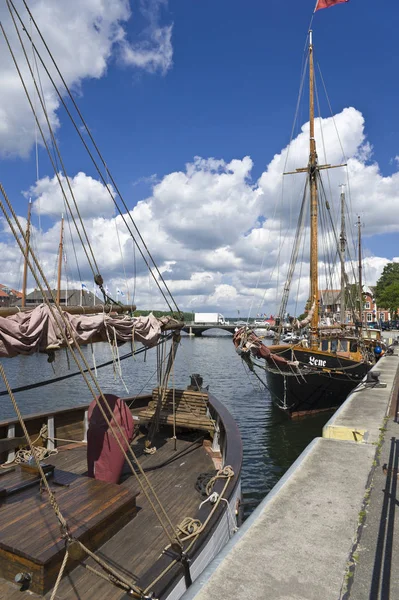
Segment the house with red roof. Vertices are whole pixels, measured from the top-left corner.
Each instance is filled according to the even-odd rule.
[[[22,293],[4,284],[0,284],[0,307],[5,307],[14,306],[18,300],[22,298]]]

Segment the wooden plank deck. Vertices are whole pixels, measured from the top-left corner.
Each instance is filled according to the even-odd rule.
[[[39,480],[30,474],[31,481],[26,479],[27,474],[19,471],[18,466],[16,471],[5,476],[11,480],[12,486],[6,490],[7,494],[2,499],[0,511],[0,574],[5,578],[12,580],[16,572],[26,571],[33,574],[30,590],[42,594],[50,590],[55,581],[65,553],[65,543],[61,536],[59,523],[53,511],[49,509],[47,493],[44,489],[40,494]],[[122,486],[106,483],[55,468],[54,475],[48,480],[61,511],[68,524],[71,535],[88,546],[91,550],[95,550],[132,519],[135,513],[135,496],[133,492]],[[29,483],[29,493],[22,498],[16,488],[23,485],[24,493]],[[77,563],[71,559],[67,566],[68,570]]]
[[[213,462],[200,443],[192,444],[198,433],[182,439],[177,439],[177,448],[175,452],[173,440],[159,436],[155,441],[158,451],[153,455],[143,455],[144,441],[141,437],[135,441],[134,448],[140,458],[140,462],[144,468],[149,470],[148,476],[174,527],[185,517],[194,515],[202,499],[194,486],[199,473],[213,470]],[[169,541],[162,527],[153,512],[135,477],[131,475],[126,477],[121,486],[139,494],[136,500],[137,506],[137,515],[99,549],[98,554],[126,576],[131,581],[136,582],[155,561]],[[62,580],[56,598],[68,600],[116,600],[123,597],[125,592],[91,573],[82,566],[78,566]],[[69,448],[63,447],[57,455],[48,460],[59,469],[77,474],[87,473],[86,446],[82,444]],[[0,598],[24,598],[14,585],[0,579]],[[91,558],[85,562],[99,569]],[[48,592],[45,598],[49,599],[52,593]]]

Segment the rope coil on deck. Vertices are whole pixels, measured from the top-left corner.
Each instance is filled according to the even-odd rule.
[[[187,517],[183,519],[176,529],[179,541],[181,545],[186,541],[190,540],[182,553],[186,558],[188,553],[200,535],[204,530],[221,501],[224,500],[228,503],[227,499],[223,497],[230,482],[235,475],[231,466],[227,466],[217,472],[217,474],[213,477],[214,481],[221,478],[226,480],[223,488],[215,503],[213,503],[209,514],[203,523],[197,519]],[[178,558],[174,559],[151,583],[144,591],[144,594],[148,594],[158,581],[176,564],[181,561],[181,556]],[[180,537],[178,533],[180,529],[184,536],[185,537]],[[193,532],[186,532],[187,528],[193,528]],[[170,545],[165,548],[164,552],[172,547]]]
[[[206,492],[208,496],[211,494],[213,487],[215,483],[218,479],[229,479],[234,476],[234,472],[231,466],[227,466],[222,469],[218,471],[216,475],[210,479],[206,486]]]
[[[47,425],[43,425],[36,439],[31,442],[32,446],[29,448],[21,448],[15,452],[15,456],[13,460],[4,463],[0,465],[1,468],[8,468],[14,464],[29,463],[35,458],[39,461],[41,461],[53,455],[59,454],[57,449],[50,449],[43,446],[34,446],[41,438],[44,443],[49,439],[47,433]],[[29,446],[28,442],[25,446]]]
[[[185,517],[181,523],[176,527],[176,534],[190,535],[198,532],[202,525],[201,520],[188,517]]]

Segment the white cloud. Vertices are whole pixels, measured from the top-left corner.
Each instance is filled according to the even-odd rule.
[[[34,212],[43,216],[47,216],[59,218],[62,213],[67,213],[67,203],[68,202],[72,210],[75,217],[77,216],[73,196],[82,218],[109,216],[114,215],[114,204],[109,192],[103,184],[89,176],[81,172],[74,177],[68,177],[69,187],[65,176],[60,174],[51,178],[45,177],[37,181],[24,195],[28,197],[32,197]],[[64,200],[64,196],[59,185],[58,180],[60,180],[67,200],[67,202]],[[113,193],[112,187],[110,186],[111,193]]]
[[[142,39],[135,43],[129,42],[125,39],[121,45],[122,60],[128,65],[138,67],[146,70],[152,73],[159,71],[164,74],[171,68],[173,56],[172,40],[171,42],[173,25],[160,26],[160,15],[162,8],[167,7],[167,0],[140,0],[139,4],[141,13],[146,19],[148,23],[148,27],[142,32]]]
[[[158,219],[162,219],[162,227],[169,237],[193,250],[212,251],[235,241],[240,233],[254,225],[258,211],[257,205],[261,190],[253,187],[249,179],[252,167],[252,160],[248,157],[226,163],[221,160],[210,159],[206,160],[196,157],[194,162],[186,165],[186,172],[176,172],[166,176],[153,190],[153,196],[147,201],[153,215]]]
[[[160,71],[163,75],[171,68],[173,55],[172,39],[172,25],[164,27],[158,27],[151,29],[148,39],[135,44],[124,42],[121,45],[121,54],[123,62],[127,65],[141,68],[153,73]]]
[[[184,170],[170,173],[154,184],[151,196],[139,202],[131,213],[179,306],[184,309],[197,310],[203,307],[221,312],[226,315],[246,314],[252,304],[255,314],[260,311],[274,313],[281,296],[275,289],[282,286],[292,250],[303,176],[286,176],[285,189],[287,202],[283,202],[281,193],[282,171],[305,166],[308,155],[307,124],[293,142],[287,161],[287,147],[274,156],[257,182],[251,179],[253,165],[250,157],[232,160],[195,158]],[[399,172],[384,178],[376,163],[371,162],[371,146],[366,138],[363,115],[353,108],[347,108],[335,116],[335,123],[340,133],[342,146],[349,157],[347,170],[350,176],[350,187],[346,187],[350,216],[348,223],[348,237],[356,236],[355,221],[359,213],[365,226],[362,232],[366,247],[368,237],[388,231],[399,233]],[[133,290],[133,273],[135,267],[137,275],[135,302],[142,308],[165,308],[137,250],[135,265],[132,242],[120,216],[114,219],[107,191],[99,182],[81,172],[70,178],[82,207],[93,249],[103,275],[111,289],[125,285]],[[298,298],[298,304],[289,306],[290,312],[302,312],[308,293],[308,245],[307,241],[299,254],[300,262],[295,271],[292,289]],[[42,202],[42,213],[56,215],[62,204],[53,179],[43,178],[32,190],[34,197]],[[333,119],[325,119],[323,123],[323,136],[330,153],[324,158],[320,132],[317,139],[320,162],[334,164],[342,162],[342,147],[336,140]],[[365,252],[364,267],[365,286],[375,284],[387,262],[399,259],[388,255],[384,247],[376,256]],[[44,234],[40,245],[44,260],[50,269],[58,250],[59,225],[55,225]],[[346,168],[332,170],[325,186],[332,194],[331,206],[339,201],[339,183],[346,180]],[[9,260],[0,264],[0,281],[16,286]],[[79,263],[86,281],[91,281],[83,253],[78,249]],[[321,234],[320,239],[321,257],[331,248],[331,240]],[[77,280],[76,269],[70,257],[69,264],[70,277]],[[119,243],[123,250],[124,260],[120,257]],[[124,284],[125,269],[129,284]]]
[[[136,42],[128,39],[126,27],[131,17],[130,0],[99,0],[56,2],[49,0],[32,0],[28,5],[69,87],[79,90],[83,81],[89,78],[102,78],[113,55],[121,57],[124,63],[153,73],[159,71],[164,74],[172,65],[171,25],[164,27],[159,26],[159,10],[162,3],[158,0],[150,0],[141,3],[141,9],[148,23],[141,35],[140,41]],[[2,93],[0,99],[0,147],[2,156],[28,156],[35,139],[35,124],[29,104],[3,37],[0,41]],[[6,3],[0,3],[0,19],[8,36],[23,77],[39,116],[39,121],[48,137],[45,119],[34,91],[34,84],[19,43]],[[56,131],[60,124],[58,116],[59,100],[42,67],[39,67],[40,85],[43,90],[45,105],[52,128]],[[53,76],[58,79],[38,34],[32,25],[33,40]],[[25,33],[20,32],[31,61],[32,55],[31,45]],[[30,33],[29,15],[21,9],[21,15]],[[38,81],[37,71],[34,67],[35,77]]]

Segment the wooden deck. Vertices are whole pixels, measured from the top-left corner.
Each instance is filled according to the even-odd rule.
[[[210,457],[203,447],[201,441],[193,443],[199,437],[197,432],[177,440],[177,450],[174,450],[174,441],[160,435],[154,442],[158,449],[154,455],[143,455],[143,438],[139,437],[135,442],[134,449],[140,457],[140,463],[148,472],[148,476],[168,515],[175,527],[184,517],[194,515],[202,499],[194,486],[199,473],[212,470],[214,466]],[[97,554],[125,575],[128,580],[139,583],[140,578],[159,556],[169,541],[164,531],[152,510],[136,478],[127,471],[120,488],[138,495],[136,500],[137,508],[137,515],[101,547]],[[100,578],[80,565],[63,578],[57,594],[57,599],[104,600],[115,600],[123,597],[125,592]],[[47,461],[56,466],[55,475],[60,470],[83,476],[87,471],[85,443],[59,447],[59,453]],[[0,598],[14,600],[24,598],[17,586],[0,579]],[[99,569],[92,559],[87,559],[86,563]],[[50,598],[52,592],[48,592],[44,598]],[[30,593],[28,597],[40,597]],[[48,512],[53,512],[49,505]]]

